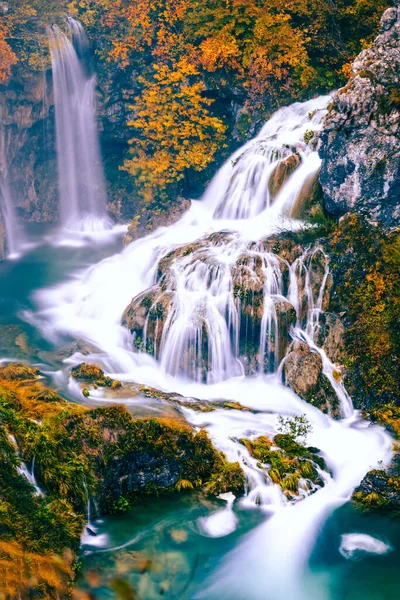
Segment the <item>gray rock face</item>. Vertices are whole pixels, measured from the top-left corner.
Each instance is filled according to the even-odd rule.
[[[400,7],[394,7],[384,13],[381,24],[381,32],[372,45],[358,56],[352,67],[353,77],[346,86],[337,92],[326,118],[321,135],[320,155],[323,160],[320,179],[324,194],[325,209],[332,215],[339,216],[353,210],[366,215],[371,222],[381,222],[388,227],[398,226],[400,222]]]

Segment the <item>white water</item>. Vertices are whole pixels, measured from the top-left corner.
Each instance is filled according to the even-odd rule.
[[[6,248],[8,258],[16,258],[20,252],[25,239],[17,220],[13,198],[11,192],[8,170],[8,163],[5,148],[5,130],[0,126],[0,213],[4,218],[6,234]]]
[[[125,381],[134,381],[194,398],[235,400],[257,412],[218,410],[205,414],[184,409],[189,421],[197,427],[206,427],[215,445],[232,461],[239,461],[247,476],[248,493],[240,502],[249,509],[264,511],[268,518],[231,553],[205,586],[202,598],[259,599],[278,600],[288,595],[297,600],[328,598],[323,590],[310,592],[304,583],[308,559],[321,526],[332,511],[346,502],[367,471],[381,464],[385,465],[391,457],[391,438],[383,430],[360,420],[342,383],[334,375],[335,366],[316,344],[325,287],[329,273],[329,262],[320,248],[309,249],[290,265],[264,248],[262,238],[283,228],[298,229],[302,224],[289,219],[290,209],[307,177],[319,169],[319,156],[304,146],[303,138],[305,130],[319,127],[322,112],[307,116],[315,110],[323,111],[330,98],[320,98],[307,103],[294,105],[275,114],[256,139],[237,152],[222,168],[208,189],[202,202],[193,202],[190,211],[175,225],[162,229],[130,245],[120,253],[77,275],[68,283],[36,293],[38,311],[28,318],[53,342],[70,334],[98,347],[98,352],[85,358],[102,365],[109,374]],[[343,420],[336,421],[303,401],[282,384],[278,361],[260,367],[257,374],[246,376],[242,358],[237,351],[240,305],[232,296],[232,269],[242,252],[249,254],[251,275],[259,276],[263,297],[259,350],[261,357],[272,330],[278,339],[275,301],[285,296],[297,315],[291,336],[308,344],[311,351],[320,353],[324,370],[339,398]],[[325,483],[323,488],[301,491],[290,501],[238,441],[242,438],[255,439],[261,435],[272,437],[278,432],[278,415],[305,415],[313,429],[306,442],[320,449],[330,472],[319,472]],[[132,337],[121,324],[122,314],[132,299],[157,283],[158,262],[172,250],[201,239],[200,247],[173,262],[167,287],[175,296],[162,336],[161,347],[155,349],[154,356],[132,350]],[[302,161],[272,204],[267,198],[268,176],[274,155],[269,151],[272,144],[283,157],[293,146],[301,150]],[[205,535],[229,534],[237,524],[231,506],[199,525]],[[258,170],[256,176],[245,174],[258,163],[262,144],[268,148],[264,169]],[[204,357],[202,334],[207,341],[207,385],[197,371]],[[80,354],[66,361],[66,368],[83,360]],[[203,236],[222,231],[232,232],[215,238],[205,240]],[[286,268],[289,285],[284,289],[281,270]],[[313,262],[322,259],[323,268],[318,275]],[[198,359],[184,362],[189,349]],[[276,346],[272,354],[280,355]]]
[[[342,535],[341,544],[339,550],[342,555],[347,559],[356,560],[367,554],[383,555],[393,550],[392,546],[386,543],[381,540],[366,534],[354,533]]]
[[[110,223],[106,215],[106,194],[96,122],[95,101],[96,77],[90,70],[90,66],[84,63],[88,60],[89,48],[87,37],[80,23],[68,17],[69,38],[58,26],[53,25],[48,31],[51,54],[56,121],[57,156],[58,170],[61,224],[66,229],[86,232],[101,231],[110,227]]]

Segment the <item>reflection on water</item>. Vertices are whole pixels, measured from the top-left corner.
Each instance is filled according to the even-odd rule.
[[[104,534],[102,547],[96,546],[96,542],[83,548],[83,571],[79,583],[82,590],[89,591],[99,600],[113,599],[118,597],[113,590],[114,582],[121,578],[133,588],[140,600],[151,600],[162,597],[185,600],[201,594],[204,584],[222,558],[243,540],[248,532],[261,523],[262,517],[258,511],[249,512],[237,506],[234,509],[240,525],[235,532],[224,538],[204,537],[199,521],[223,508],[222,502],[212,501],[202,496],[183,496],[150,501],[125,514],[116,515],[96,522],[97,533]],[[311,558],[307,575],[310,600],[321,597],[327,600],[398,600],[398,567],[400,563],[400,524],[379,516],[364,515],[346,506],[334,512],[321,531]],[[340,540],[345,533],[359,531],[366,532],[380,540],[390,541],[394,548],[392,552],[384,556],[365,553],[356,560],[346,560],[340,553]],[[236,574],[232,572],[230,576],[238,585]],[[251,593],[240,597],[245,600],[252,597]],[[264,551],[273,552],[273,544]],[[210,600],[226,596],[208,596]]]

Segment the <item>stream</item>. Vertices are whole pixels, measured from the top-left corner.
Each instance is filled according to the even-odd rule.
[[[30,359],[69,399],[95,407],[107,403],[100,389],[92,391],[87,401],[69,374],[71,367],[83,361],[97,363],[110,376],[125,382],[136,382],[190,398],[235,400],[252,411],[219,410],[199,413],[185,406],[182,414],[195,428],[205,427],[215,445],[231,461],[239,461],[247,477],[247,494],[242,498],[211,499],[200,494],[155,500],[135,507],[130,513],[91,521],[93,532],[82,539],[83,574],[99,573],[106,579],[116,573],[133,581],[140,598],[148,600],[159,597],[246,600],[280,600],[288,596],[297,600],[398,599],[400,526],[381,517],[359,514],[348,504],[353,491],[368,471],[388,464],[392,456],[392,439],[384,430],[361,419],[328,357],[317,345],[318,324],[329,268],[329,257],[320,257],[325,267],[316,290],[313,280],[313,249],[294,264],[284,263],[262,245],[266,236],[304,227],[292,212],[305,181],[319,169],[318,153],[301,142],[307,129],[318,131],[329,96],[278,111],[255,139],[236,152],[218,172],[201,201],[195,201],[178,223],[159,230],[123,248],[124,226],[83,232],[81,227],[51,231],[45,228],[29,231],[27,246],[21,256],[1,263],[1,325],[21,328],[27,341],[17,350],[3,342],[2,353],[6,359]],[[302,487],[297,497],[288,499],[238,440],[274,436],[279,430],[279,417],[305,416],[311,427],[306,443],[319,449],[328,467],[320,473],[325,486],[312,490]],[[325,373],[338,397],[341,419],[328,417],[282,384],[282,359],[277,302],[287,302],[297,318],[290,335],[320,354]],[[239,305],[234,296],[233,269],[242,255],[249,256],[248,269],[262,281],[263,307],[258,345],[259,366],[249,374],[238,342],[243,336]],[[129,303],[150,289],[173,297],[161,337],[155,334],[151,353],[133,349],[135,337],[120,321]],[[274,199],[268,195],[269,178],[275,166],[295,149],[301,162]],[[165,415],[165,404],[136,397],[123,399],[134,415]],[[160,261],[187,244],[195,244],[190,251],[174,257],[160,292]],[[95,589],[98,599],[116,597],[100,577]],[[289,284],[284,281],[283,272],[289,272]]]

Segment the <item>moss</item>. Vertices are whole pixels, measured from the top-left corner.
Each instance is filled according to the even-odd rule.
[[[372,226],[359,216],[353,214],[344,217],[331,235],[329,242],[334,283],[331,310],[344,314],[348,324],[345,336],[345,348],[347,359],[346,384],[357,408],[369,408],[398,403],[398,382],[400,378],[400,330],[398,326],[400,319],[400,282],[398,276],[400,269],[400,233],[386,231],[380,226]]]
[[[304,142],[308,145],[313,138],[314,136],[314,132],[311,130],[307,130],[304,135]]]
[[[222,493],[231,492],[237,495],[243,495],[245,484],[245,476],[243,471],[238,462],[230,463],[225,460],[221,455],[220,463],[218,466],[217,470],[211,477],[206,487],[207,491],[212,494],[218,495]]]
[[[98,366],[91,364],[86,363],[82,363],[77,366],[72,368],[71,373],[72,377],[78,380],[94,383],[98,380],[104,378],[104,372]]]
[[[23,363],[9,363],[5,366],[0,368],[0,379],[15,380],[33,380],[38,378],[40,373],[38,369],[27,365]]]
[[[121,387],[122,383],[104,375],[104,371],[94,364],[82,363],[71,369],[71,376],[78,381],[90,384],[96,389],[99,387],[109,387],[114,390],[115,390]],[[82,393],[85,398],[89,397],[90,393],[90,388],[86,386],[82,389]]]
[[[322,486],[323,484],[314,465],[317,464],[320,468],[324,468],[325,464],[322,458],[316,455],[320,451],[315,448],[308,448],[294,441],[292,436],[285,434],[277,434],[272,442],[269,438],[262,436],[252,441],[245,439],[241,440],[241,444],[245,445],[251,455],[255,458],[260,461],[259,467],[265,469],[273,482],[281,486],[282,490],[290,495],[298,493],[298,486],[300,478],[304,478],[317,485]],[[274,444],[280,447],[280,450],[274,449]]]

